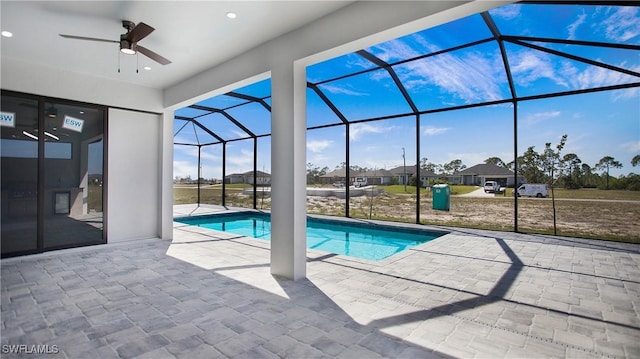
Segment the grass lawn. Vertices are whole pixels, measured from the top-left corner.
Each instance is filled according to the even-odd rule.
[[[615,200],[627,200],[640,201],[640,191],[614,190],[588,189],[582,189],[572,190],[560,188],[553,190],[556,198],[586,199]],[[551,196],[551,191],[549,191],[549,196]]]

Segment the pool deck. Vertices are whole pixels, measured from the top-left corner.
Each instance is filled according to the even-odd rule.
[[[46,358],[281,358],[335,357],[340,358],[419,358],[440,357],[481,358],[640,357],[640,246],[593,240],[451,228],[451,233],[382,261],[372,262],[308,250],[307,279],[295,282],[274,278],[269,271],[269,242],[174,223],[174,240],[144,239],[115,244],[72,249],[1,260],[2,325],[1,330],[2,358],[21,357],[7,352],[10,344],[45,345],[56,352]],[[175,206],[174,216],[222,212],[220,207]],[[36,357],[23,351],[22,357]]]

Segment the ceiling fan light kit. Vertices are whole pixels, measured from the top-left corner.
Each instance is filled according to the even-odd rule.
[[[120,41],[120,52],[121,52],[128,55],[132,55],[136,54],[136,51],[133,45],[125,39],[124,39]]]
[[[120,41],[71,35],[59,34],[63,38],[103,42],[119,43],[120,51],[121,52],[128,55],[134,55],[139,53],[163,65],[171,64],[171,61],[156,53],[136,43],[146,37],[156,29],[142,22],[136,24],[127,20],[122,20],[122,26],[128,31],[124,34],[120,34]]]

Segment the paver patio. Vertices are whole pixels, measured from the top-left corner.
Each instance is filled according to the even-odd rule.
[[[599,357],[640,358],[640,246],[591,240],[453,228],[452,233],[377,263],[308,250],[307,280],[294,282],[271,277],[269,267],[269,242],[174,223],[174,241],[152,239],[74,249],[2,260],[2,358],[37,357],[27,350],[49,350],[48,358],[202,358],[225,357],[243,358],[314,357],[361,358],[415,358],[436,357],[491,358]],[[186,207],[177,208],[176,214],[185,213]]]

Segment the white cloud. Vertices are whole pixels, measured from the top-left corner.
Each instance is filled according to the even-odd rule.
[[[636,87],[632,88],[631,88],[618,91],[613,91],[612,94],[612,99],[614,102],[619,100],[630,99],[637,99],[640,95],[640,88]]]
[[[342,94],[352,96],[367,96],[368,94],[366,93],[357,91],[342,87],[333,85],[328,85],[324,84],[319,86],[321,90],[334,94]]]
[[[559,85],[564,87],[568,87],[567,81],[563,78],[557,75],[549,55],[545,53],[533,50],[525,50],[514,53],[510,59],[511,67],[511,71],[516,81],[521,85],[526,87],[536,80],[543,78],[547,78]],[[567,73],[570,69],[563,70]]]
[[[527,115],[524,119],[527,124],[530,125],[537,124],[537,123],[551,119],[557,118],[561,115],[561,111],[550,111],[546,112],[540,112]]]
[[[227,155],[227,174],[234,173],[241,173],[252,170],[253,166],[253,151],[245,149],[241,149],[239,153],[234,153],[230,155]]]
[[[250,137],[250,135],[241,130],[233,129],[229,130],[229,132],[232,135],[227,139],[234,139],[245,138]]]
[[[616,42],[625,42],[640,35],[640,15],[637,7],[627,6],[628,7],[622,6],[616,7],[605,8],[605,14],[610,16],[599,24],[604,33],[607,38]]]
[[[321,152],[325,149],[331,146],[334,142],[330,140],[310,140],[309,142],[308,140],[306,146],[309,151],[316,153]]]
[[[570,89],[587,89],[625,83],[630,83],[636,81],[635,77],[616,71],[597,66],[585,65],[583,69],[575,66],[573,62],[566,60],[559,60],[549,54],[535,50],[525,49],[511,54],[510,59],[512,72],[514,79],[519,85],[526,87],[541,79],[547,79],[560,86]],[[632,88],[627,90],[613,92],[614,100],[632,98],[640,92],[638,88]],[[630,66],[625,62],[613,64],[621,68],[627,68],[636,72],[640,71],[640,66]]]
[[[638,141],[634,141],[621,144],[620,145],[621,148],[626,151],[630,153],[636,153],[636,154],[640,153],[640,140]]]
[[[451,128],[439,127],[429,126],[425,126],[427,127],[424,127],[423,133],[428,136],[432,136],[442,134],[450,130],[451,130]]]
[[[394,126],[379,126],[368,123],[357,123],[350,126],[350,139],[356,141],[360,139],[364,135],[371,133],[384,133],[394,129]]]
[[[579,17],[571,24],[567,27],[567,30],[569,34],[568,39],[575,39],[575,34],[578,29],[585,21],[587,17],[588,16],[584,13],[581,14],[577,16]]]
[[[500,58],[499,53],[482,53],[468,50],[464,52],[443,54],[393,67],[405,86],[410,90],[431,85],[435,85],[466,102],[489,101],[503,98],[500,84],[506,82],[502,65],[500,61],[495,61],[495,58]],[[377,47],[376,55],[386,61],[392,58],[411,58],[421,54],[409,45],[399,40],[394,40]],[[433,51],[438,50],[420,35],[414,35],[414,40]],[[378,77],[370,77],[374,80],[378,80]]]
[[[520,15],[521,5],[505,5],[507,6],[502,6],[492,10],[489,11],[491,15],[496,17],[500,17],[506,20],[511,20],[519,16]]]
[[[635,81],[635,78],[629,75],[596,66],[591,66],[581,72],[576,74],[573,78],[574,86],[580,89],[584,89],[622,83],[626,83]],[[636,66],[637,67],[631,69],[634,71],[640,71],[640,66]],[[625,63],[619,65],[619,67],[625,67]]]
[[[330,167],[327,163],[333,160],[335,160],[330,156],[328,156],[320,154],[315,154],[309,157],[308,156],[307,162],[310,162],[317,166],[321,167],[325,166]]]
[[[184,178],[189,176],[193,179],[197,178],[197,165],[189,161],[174,161],[173,166],[173,172],[174,178],[177,177]]]

